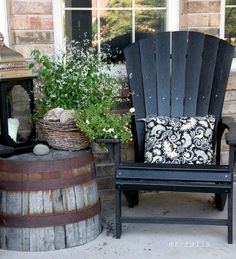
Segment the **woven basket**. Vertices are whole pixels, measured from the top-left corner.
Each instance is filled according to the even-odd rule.
[[[71,151],[75,151],[87,148],[90,144],[89,140],[84,133],[80,131],[80,129],[74,124],[76,123],[67,124],[63,124],[59,122],[47,121],[46,121],[42,119],[37,121],[37,125],[43,135],[44,135],[45,139],[52,148]]]

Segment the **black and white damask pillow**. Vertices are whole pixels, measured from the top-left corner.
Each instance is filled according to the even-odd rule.
[[[193,164],[208,164],[212,163],[213,156],[212,143],[212,139],[215,123],[215,117],[211,115],[203,117],[187,117],[171,118],[164,116],[148,116],[146,119],[145,154],[145,163]]]

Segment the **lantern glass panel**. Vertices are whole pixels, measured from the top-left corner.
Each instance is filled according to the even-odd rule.
[[[26,90],[25,90],[23,86],[19,85],[16,85],[10,89],[7,94],[7,107],[8,129],[8,134],[12,140],[16,143],[24,143],[29,137],[31,133],[32,129],[32,122],[30,104],[30,97]]]

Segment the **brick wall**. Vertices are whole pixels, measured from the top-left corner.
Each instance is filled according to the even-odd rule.
[[[33,49],[37,48],[46,53],[48,52],[52,52],[53,44],[53,19],[52,0],[9,0],[8,3],[9,13],[10,35],[10,40],[11,46],[13,46],[15,50],[23,54],[26,58],[30,57],[30,54]]]
[[[219,36],[220,16],[220,11],[221,1],[219,0],[182,0],[181,9],[181,15],[180,19],[181,29],[184,30],[191,30],[198,31],[217,36]]]

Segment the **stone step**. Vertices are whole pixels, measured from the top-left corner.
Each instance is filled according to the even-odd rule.
[[[97,177],[96,180],[97,180],[98,190],[101,191],[105,191],[110,189],[114,189],[114,178],[112,177]]]
[[[95,164],[96,172],[97,177],[110,177],[114,178],[115,171],[115,167],[114,163],[98,163],[100,164]]]
[[[93,152],[93,153],[95,164],[101,164],[110,163],[111,161],[110,155],[108,151],[106,152]]]
[[[100,197],[102,202],[108,200],[114,200],[115,196],[115,189],[106,189],[104,190],[98,190],[99,196]]]
[[[90,146],[92,146],[92,150],[95,162],[95,164],[106,163],[110,163],[111,161],[110,155],[108,149],[103,145],[98,144],[94,143]]]

